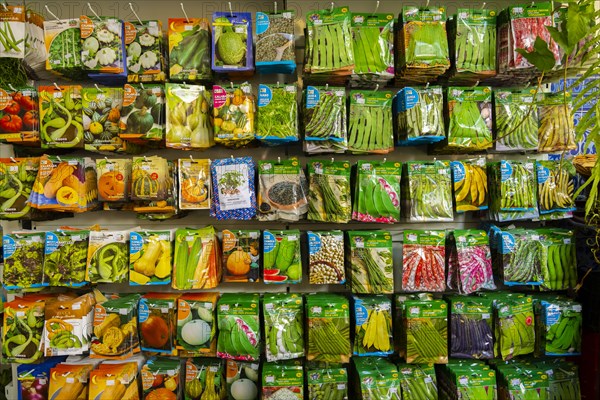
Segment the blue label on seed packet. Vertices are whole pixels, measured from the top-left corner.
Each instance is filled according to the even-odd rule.
[[[419,100],[419,96],[418,92],[414,89],[410,87],[407,87],[400,90],[399,95],[399,107],[401,111],[407,110],[413,108],[418,104]]]
[[[45,255],[49,255],[53,253],[58,250],[59,244],[59,240],[56,234],[55,234],[51,232],[46,232],[45,239]]]
[[[259,85],[258,96],[258,107],[263,107],[268,105],[272,99],[272,93],[271,89],[267,86],[262,84]]]
[[[464,180],[465,178],[465,168],[462,162],[451,162],[451,164],[453,175],[453,181],[455,182],[459,182]]]
[[[276,245],[277,241],[276,237],[271,233],[267,231],[265,231],[263,235],[263,249],[264,253],[268,253],[274,250]]]
[[[261,12],[257,12],[256,15],[256,34],[259,35],[267,31],[268,27],[269,29],[270,22],[269,18],[267,14]]]
[[[4,259],[6,259],[12,256],[16,250],[16,244],[15,240],[11,237],[7,235],[5,235],[3,239],[3,255]]]
[[[320,96],[319,89],[313,86],[308,86],[306,90],[306,108],[308,109],[312,108],[316,106],[320,99]]]
[[[549,169],[538,164],[537,173],[538,183],[541,184],[545,183],[548,179],[550,175],[550,173]]]
[[[309,231],[307,234],[308,238],[309,252],[310,255],[313,255],[319,252],[321,248],[321,240],[320,235],[314,233]]]
[[[501,160],[501,181],[503,182],[507,181],[511,177],[513,173],[513,169],[510,163],[505,160]]]

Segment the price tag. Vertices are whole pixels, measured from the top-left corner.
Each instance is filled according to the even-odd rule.
[[[265,379],[266,382],[269,383],[273,383],[275,381],[275,377],[273,376],[267,376]]]
[[[106,380],[106,385],[109,386],[114,386],[115,384],[115,380]]]
[[[295,241],[297,240],[297,236],[295,235],[291,235],[287,237],[288,239],[288,241]]]
[[[462,378],[460,378],[459,381],[461,385],[467,385],[468,383],[468,378],[464,377]]]
[[[287,18],[288,19],[292,18],[292,16],[291,12],[285,12],[282,14],[283,18]]]
[[[76,380],[72,377],[67,377],[66,379],[66,383],[74,383],[75,381]]]
[[[338,390],[345,390],[346,388],[346,384],[342,383],[340,384],[338,384],[337,387]]]

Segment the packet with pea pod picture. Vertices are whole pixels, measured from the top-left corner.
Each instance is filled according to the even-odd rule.
[[[5,5],[0,11],[0,58],[14,58],[23,59],[25,55],[25,8],[23,5]]]

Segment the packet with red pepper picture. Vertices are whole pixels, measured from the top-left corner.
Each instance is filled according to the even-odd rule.
[[[16,88],[12,86],[8,88],[0,88],[0,142],[30,146],[39,146],[40,141],[39,132],[39,114],[37,90],[31,86],[27,86]]]

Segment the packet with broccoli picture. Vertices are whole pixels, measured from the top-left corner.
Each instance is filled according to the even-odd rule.
[[[256,68],[258,73],[264,74],[271,73],[293,74],[296,68],[294,27],[295,13],[293,10],[285,10],[278,12],[275,5],[275,9],[272,13],[256,12],[256,25],[255,32],[256,36],[255,53]]]

